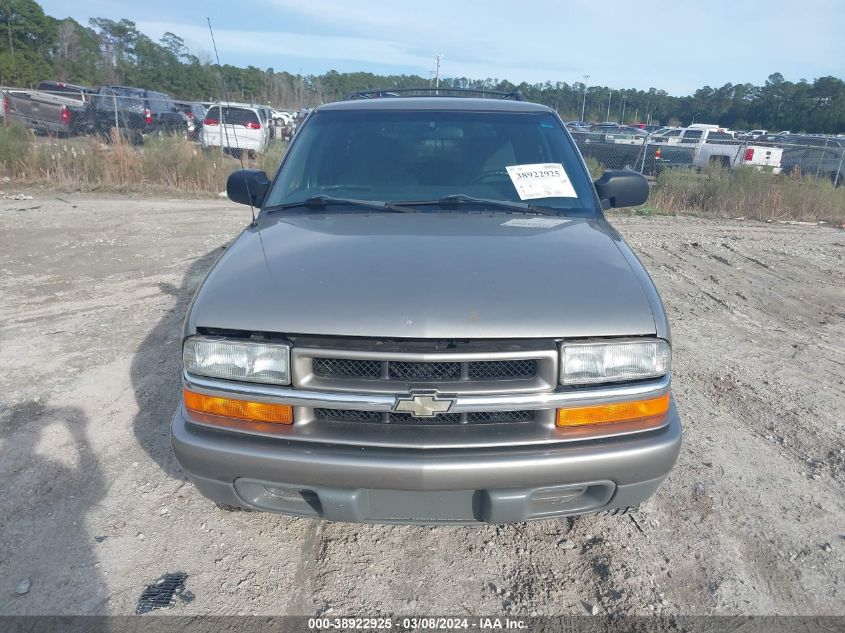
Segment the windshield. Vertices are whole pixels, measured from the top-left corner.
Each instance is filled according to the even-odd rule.
[[[288,204],[321,195],[391,202],[435,200],[458,194],[493,200],[517,201],[521,200],[507,167],[559,163],[572,185],[566,197],[529,197],[522,201],[571,213],[595,215],[593,188],[574,146],[566,136],[562,126],[551,113],[509,113],[503,112],[359,110],[316,112],[303,127],[264,206]]]

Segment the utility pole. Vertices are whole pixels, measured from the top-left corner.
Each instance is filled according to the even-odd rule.
[[[439,88],[440,69],[441,59],[445,56],[439,52],[433,56],[436,62],[435,79],[435,89]]]
[[[621,123],[623,126],[625,123],[625,108],[626,104],[627,96],[622,96],[622,101]]]
[[[611,102],[613,90],[609,90],[608,101],[607,116],[606,121],[610,121],[610,116]]]
[[[583,76],[584,80],[583,98],[582,105],[582,111],[580,121],[583,123],[585,120],[585,111],[587,88],[587,83],[591,75],[586,74]]]

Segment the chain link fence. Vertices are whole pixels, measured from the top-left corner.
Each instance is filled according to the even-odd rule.
[[[251,155],[264,153],[273,140],[291,138],[299,118],[292,113],[275,111],[267,105],[242,103],[220,103],[180,101],[160,92],[135,88],[106,86],[96,89],[45,80],[33,90],[10,87],[2,88],[3,101],[0,115],[5,123],[17,122],[39,135],[58,137],[95,136],[106,142],[119,138],[140,146],[150,136],[181,136],[196,142],[205,149],[218,149],[223,153],[238,155],[245,150]],[[568,125],[571,134],[595,175],[605,169],[628,169],[655,177],[668,170],[706,170],[716,165],[732,171],[747,165],[763,172],[790,174],[815,181],[827,180],[837,186],[845,182],[845,137],[799,134],[768,135],[760,131],[744,134],[736,134],[710,126],[691,126],[687,128],[663,128],[647,131],[637,127],[607,123],[596,125]]]
[[[723,130],[700,127],[680,128],[664,128],[649,132],[633,127],[600,125],[587,129],[570,127],[570,133],[593,172],[609,169],[635,170],[649,176],[658,176],[668,169],[686,169],[705,170],[714,166],[735,170],[741,167],[751,167],[763,172],[780,173],[818,180],[827,180],[838,187],[845,181],[845,137],[797,134],[765,135],[736,134]]]
[[[43,82],[34,90],[10,87],[2,87],[2,105],[0,112],[4,124],[18,123],[40,135],[54,137],[96,136],[107,142],[120,138],[139,146],[150,136],[180,136],[199,143],[205,148],[217,148],[224,152],[233,153],[248,149],[252,153],[263,153],[272,141],[289,139],[295,130],[296,118],[287,112],[277,112],[268,106],[259,104],[179,101],[161,92],[125,87],[103,87],[97,90],[55,82]]]

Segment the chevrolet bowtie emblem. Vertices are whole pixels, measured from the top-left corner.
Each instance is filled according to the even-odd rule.
[[[413,394],[407,397],[398,397],[392,411],[399,413],[408,413],[415,417],[433,417],[441,413],[447,413],[455,401],[450,398],[440,398],[435,394]]]

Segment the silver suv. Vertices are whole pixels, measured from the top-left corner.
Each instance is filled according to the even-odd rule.
[[[238,236],[209,272],[188,310],[183,339],[183,398],[171,423],[174,455],[200,491],[226,509],[249,509],[341,521],[420,523],[513,522],[604,511],[623,512],[650,496],[675,464],[681,441],[680,421],[670,392],[671,341],[666,316],[652,281],[626,243],[604,218],[603,209],[643,204],[649,184],[637,172],[609,171],[594,183],[562,121],[550,108],[511,98],[405,97],[390,95],[317,107],[297,133],[274,180],[255,170],[236,171],[228,180],[229,198],[261,208],[256,220]]]

